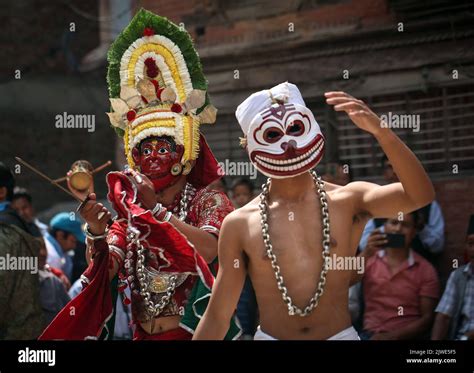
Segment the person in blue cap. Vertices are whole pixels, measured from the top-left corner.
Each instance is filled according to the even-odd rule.
[[[65,259],[65,263],[63,270],[67,277],[71,280],[73,268],[73,260],[74,250],[76,249],[78,242],[85,243],[85,235],[82,229],[81,222],[75,215],[74,213],[63,212],[55,215],[50,222],[50,226],[51,234],[59,244],[61,246],[62,252],[58,252],[58,255]]]

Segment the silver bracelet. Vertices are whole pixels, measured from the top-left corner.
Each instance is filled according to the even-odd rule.
[[[91,233],[89,229],[89,225],[86,223],[84,227],[84,232],[87,238],[88,238],[94,241],[104,239],[107,237],[108,232],[108,228],[106,228],[105,232],[101,235],[95,235]]]
[[[155,215],[162,210],[163,206],[161,203],[157,202],[155,206],[152,210],[152,215]]]
[[[153,216],[162,222],[169,222],[170,218],[171,220],[172,213],[165,208],[161,203],[157,203],[151,212]],[[159,219],[158,215],[162,214],[164,210],[165,211],[166,211],[163,217],[164,218]]]
[[[168,211],[167,212],[165,215],[165,216],[162,221],[165,222],[169,222],[172,216],[172,212]]]

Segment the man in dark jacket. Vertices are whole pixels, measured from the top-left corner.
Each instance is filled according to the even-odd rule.
[[[38,337],[44,325],[43,314],[40,301],[38,270],[38,257],[41,245],[40,233],[33,230],[16,213],[10,206],[11,199],[15,182],[12,172],[0,161],[0,282],[1,286],[0,297],[0,340],[7,339],[34,339]]]
[[[41,237],[41,234],[37,226],[33,224],[29,224],[23,220],[11,206],[11,201],[14,193],[15,181],[13,174],[7,166],[2,162],[0,162],[0,222],[7,224],[14,225],[35,237]]]

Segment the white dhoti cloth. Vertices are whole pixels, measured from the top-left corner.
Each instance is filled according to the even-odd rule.
[[[326,339],[329,340],[360,340],[360,339],[357,332],[356,331],[353,326],[351,326]],[[257,329],[256,334],[255,332],[254,340],[277,340],[277,339],[267,334],[261,330],[260,325]]]

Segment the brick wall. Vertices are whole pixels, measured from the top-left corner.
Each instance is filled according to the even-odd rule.
[[[368,27],[389,22],[392,18],[386,0],[368,0],[334,1],[330,4],[324,5],[314,5],[313,8],[298,11],[288,2],[288,11],[277,15],[266,16],[265,4],[255,5],[253,9],[249,6],[247,18],[233,16],[233,7],[225,4],[225,12],[215,9],[205,1],[184,0],[179,2],[171,0],[157,2],[152,0],[144,0],[141,4],[144,8],[166,17],[176,23],[184,22],[186,28],[196,41],[198,45],[221,44],[243,41],[247,35],[258,35],[262,38],[272,39],[272,35],[277,35],[279,30],[285,30],[290,22],[294,23],[295,27],[312,27],[323,28],[352,22],[356,22],[362,27]],[[204,35],[197,37],[196,32],[196,26],[202,26],[205,25],[205,31]],[[242,10],[235,6],[235,12],[242,14]]]

